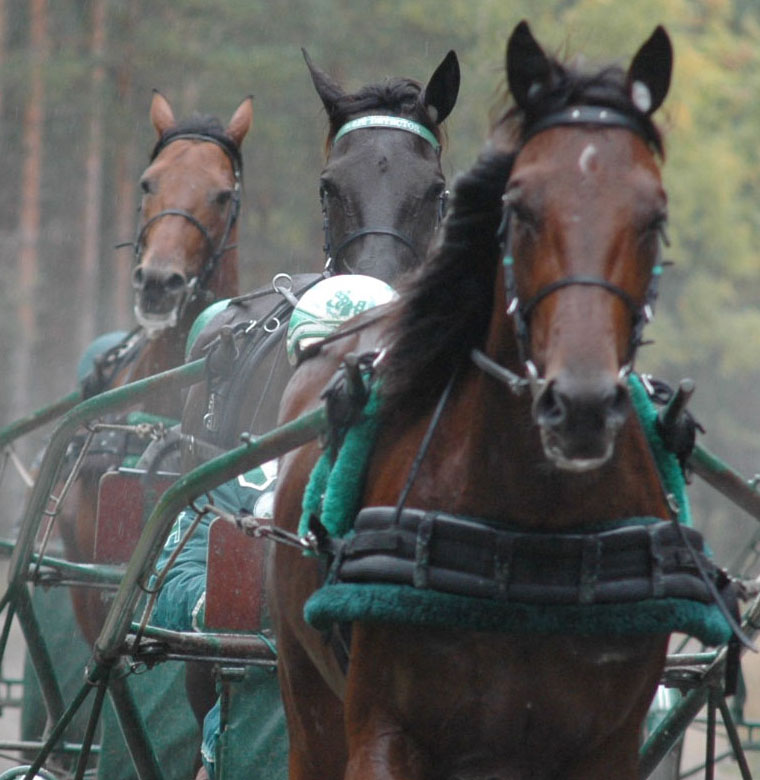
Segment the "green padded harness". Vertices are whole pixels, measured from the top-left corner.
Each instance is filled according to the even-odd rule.
[[[679,631],[696,637],[707,644],[720,644],[730,639],[730,628],[716,605],[687,598],[644,598],[632,603],[531,603],[437,591],[423,585],[364,582],[335,582],[329,581],[310,598],[305,607],[306,620],[317,628],[326,629],[334,622],[369,621],[388,621],[509,633],[599,635],[659,634]],[[308,532],[310,518],[316,516],[331,537],[350,539],[363,492],[367,465],[376,440],[379,426],[379,396],[375,388],[356,426],[349,430],[334,462],[326,451],[317,463],[305,492],[299,534]],[[682,473],[676,457],[666,449],[657,431],[657,412],[640,379],[633,374],[628,382],[634,408],[647,438],[665,490],[678,510],[679,519],[686,526],[691,526],[691,514]],[[656,518],[628,518],[623,525],[643,525],[660,521]],[[621,521],[609,525],[619,527]]]

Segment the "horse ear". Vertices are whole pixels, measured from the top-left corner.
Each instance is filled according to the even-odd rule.
[[[160,139],[165,131],[175,126],[176,122],[172,109],[168,101],[158,90],[154,89],[150,110],[150,119]]]
[[[520,108],[524,109],[542,86],[548,85],[551,74],[551,62],[533,36],[526,21],[521,21],[514,29],[507,44],[506,61],[506,70],[509,89],[515,101]]]
[[[632,101],[637,108],[647,114],[651,114],[661,105],[667,94],[670,85],[673,61],[672,45],[668,34],[662,26],[658,26],[637,52],[632,61],[627,74],[627,87]]]
[[[327,112],[328,116],[332,116],[335,103],[346,94],[336,81],[326,73],[316,66],[312,61],[306,50],[302,48],[302,53],[312,79],[315,88],[322,101]]]
[[[437,124],[445,120],[452,110],[456,102],[460,86],[460,68],[456,53],[451,49],[434,72],[430,79],[421,96],[421,101],[430,116],[431,120]]]
[[[253,115],[253,96],[248,95],[243,101],[234,113],[226,129],[225,133],[235,142],[236,146],[240,147],[252,123]]]

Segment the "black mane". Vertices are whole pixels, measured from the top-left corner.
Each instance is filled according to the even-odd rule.
[[[469,172],[460,175],[454,182],[450,208],[442,228],[442,237],[423,264],[401,289],[401,299],[393,311],[389,333],[390,348],[380,368],[384,415],[400,413],[405,417],[420,414],[437,400],[453,372],[468,361],[472,347],[483,347],[491,317],[494,283],[500,252],[498,230],[503,214],[502,198],[515,158],[523,140],[536,122],[569,106],[589,105],[612,108],[636,118],[645,133],[645,139],[662,157],[663,149],[661,134],[649,117],[637,109],[628,95],[625,72],[618,67],[609,67],[591,74],[579,72],[552,60],[553,75],[551,88],[543,90],[525,110],[513,105],[503,112],[492,131],[492,139],[507,137],[512,151],[496,151],[497,144],[492,140]]]
[[[440,128],[431,119],[419,98],[423,89],[423,85],[413,79],[401,78],[393,78],[377,84],[366,85],[354,94],[344,94],[336,99],[329,112],[330,128],[327,141],[328,149],[335,135],[343,125],[357,115],[371,111],[378,111],[410,119],[421,124],[431,131],[437,140],[441,140]]]
[[[151,152],[150,161],[152,162],[164,147],[176,138],[185,135],[200,135],[212,139],[222,147],[228,155],[236,162],[238,168],[242,173],[242,157],[240,149],[226,133],[226,129],[219,119],[214,116],[195,114],[187,118],[180,120],[172,127],[163,133]]]

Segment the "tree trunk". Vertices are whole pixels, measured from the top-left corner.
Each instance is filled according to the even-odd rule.
[[[134,175],[136,151],[136,140],[132,131],[118,138],[116,157],[116,242],[128,241],[135,233],[135,192]],[[117,88],[119,112],[125,114],[125,118],[133,116],[133,63],[135,59],[135,32],[140,4],[135,0],[122,7],[119,20],[121,51],[117,73]],[[116,271],[114,277],[116,281],[114,288],[111,292],[112,300],[111,310],[115,317],[115,328],[129,329],[133,326],[131,276],[132,254],[125,248],[115,252]],[[125,122],[119,122],[119,127],[132,127]]]
[[[78,298],[81,303],[79,314],[79,349],[83,349],[95,336],[97,324],[97,314],[100,245],[101,238],[103,173],[103,146],[104,100],[103,87],[105,79],[104,61],[106,29],[106,0],[91,0],[91,24],[90,55],[92,66],[90,92],[90,118],[85,170],[85,200],[82,255]]]
[[[6,0],[0,0],[0,74],[3,73],[6,60],[6,44],[7,22],[7,17]],[[0,118],[2,117],[3,105],[3,85],[0,79]],[[0,137],[0,148],[3,148],[2,143],[2,137]],[[0,122],[0,129],[2,126],[2,122]]]
[[[41,175],[42,170],[45,85],[45,67],[48,54],[47,0],[29,0],[30,70],[29,87],[23,121],[23,157],[19,227],[18,280],[18,317],[19,332],[16,342],[17,355],[16,364],[15,412],[20,413],[27,410],[31,399],[35,398],[32,386],[33,351],[37,340],[37,326],[35,285],[38,273]]]

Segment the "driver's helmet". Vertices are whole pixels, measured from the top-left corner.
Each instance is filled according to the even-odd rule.
[[[293,365],[297,365],[302,351],[312,344],[325,338],[344,322],[369,309],[396,299],[397,295],[391,286],[385,282],[365,275],[349,274],[330,277],[321,281],[306,291],[293,311],[289,323],[286,341],[286,346],[289,362]]]

